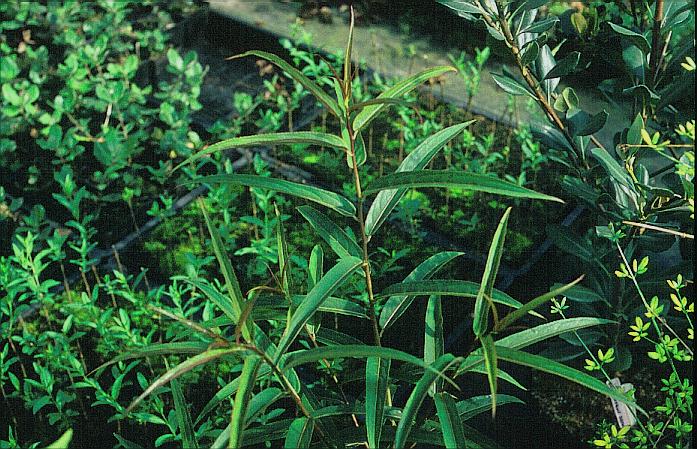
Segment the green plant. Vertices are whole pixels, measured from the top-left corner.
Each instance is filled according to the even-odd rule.
[[[289,447],[308,447],[313,441],[341,445],[365,442],[372,448],[390,440],[395,447],[422,441],[461,448],[469,441],[485,445],[485,439],[461,421],[484,411],[517,399],[496,393],[498,378],[518,383],[497,366],[502,360],[551,372],[627,403],[632,401],[587,374],[521,350],[529,345],[564,332],[607,322],[590,317],[545,324],[503,337],[502,331],[573,284],[522,304],[493,288],[502,250],[510,209],[505,213],[496,232],[481,283],[443,279],[428,279],[440,268],[460,254],[452,252],[437,253],[422,263],[402,282],[379,290],[369,241],[408,189],[423,187],[458,187],[515,197],[548,200],[556,199],[489,176],[456,171],[424,170],[427,164],[445,144],[468,126],[469,122],[449,126],[424,139],[402,162],[397,172],[375,178],[363,188],[365,148],[361,132],[384,108],[428,78],[453,69],[447,66],[429,69],[400,82],[373,100],[354,103],[350,32],[342,74],[331,78],[336,94],[334,99],[289,63],[267,52],[251,51],[240,56],[258,56],[274,63],[313,94],[340,123],[340,133],[300,132],[261,134],[228,139],[195,154],[190,161],[217,151],[240,146],[303,143],[336,148],[346,153],[348,166],[353,176],[355,197],[353,201],[337,193],[311,186],[259,175],[229,174],[202,177],[198,182],[235,184],[273,191],[323,206],[330,215],[356,220],[359,231],[347,232],[325,213],[307,204],[297,208],[335,255],[338,261],[325,272],[322,246],[316,244],[309,259],[307,285],[298,285],[290,275],[294,263],[282,220],[276,222],[277,264],[271,285],[257,286],[244,295],[217,229],[202,207],[224,281],[221,288],[196,277],[180,277],[181,281],[196,288],[223,313],[210,324],[193,322],[183,316],[167,315],[193,332],[194,340],[147,345],[114,361],[157,354],[189,352],[186,348],[204,342],[192,357],[184,359],[150,384],[128,407],[129,412],[167,384],[212,361],[234,360],[235,373],[194,422],[180,398],[175,412],[179,417],[179,431],[185,445],[196,446],[201,438],[195,428],[211,411],[234,396],[229,420],[219,422],[212,447],[235,447],[283,438]],[[441,296],[459,296],[474,299],[473,348],[459,357],[444,353]],[[382,345],[382,337],[418,296],[428,296],[423,358]],[[473,372],[487,374],[491,393],[457,403],[449,391],[456,387],[453,378]],[[367,321],[367,335],[351,336],[322,326],[322,313],[330,312],[361,317]],[[404,382],[415,385],[403,408],[392,403],[399,362],[417,366],[418,372]],[[365,372],[357,377],[365,386],[350,400],[337,379],[350,372],[356,358],[366,359]],[[437,416],[415,419],[425,400],[434,400]],[[314,363],[316,381],[301,381],[307,374],[300,366]],[[366,212],[366,196],[378,194]],[[498,313],[501,306],[515,309],[504,316]],[[365,427],[359,425],[356,416],[365,415]],[[267,316],[269,306],[281,312]]]
[[[562,177],[561,188],[593,212],[592,222],[612,222],[615,229],[625,231],[629,237],[626,250],[629,255],[666,251],[679,237],[690,238],[693,221],[693,175],[694,143],[684,117],[694,116],[694,109],[684,104],[679,97],[694,79],[687,55],[694,51],[694,27],[678,39],[672,31],[675,25],[689,22],[695,15],[689,3],[682,5],[658,0],[644,4],[639,2],[605,2],[569,11],[568,17],[560,13],[569,6],[559,2],[548,9],[540,2],[497,1],[493,2],[438,0],[468,20],[484,22],[490,35],[505,44],[513,60],[517,74],[505,67],[500,74],[493,74],[494,80],[508,94],[529,98],[537,104],[552,127],[545,132],[552,147],[562,150],[562,155],[541,155],[569,167],[570,173]],[[557,247],[582,264],[582,271],[587,274],[584,284],[568,292],[568,298],[593,316],[611,316],[626,325],[641,304],[611,276],[617,257],[613,247],[603,236],[602,226],[596,231],[592,224],[577,231],[556,225],[547,226],[547,231]],[[584,69],[587,63],[603,60],[620,69],[613,77],[600,83],[599,92],[614,104],[628,104],[631,120],[614,129],[613,148],[595,136],[609,121],[605,110],[592,114],[584,110],[576,92],[570,87],[560,87],[559,81]],[[631,366],[631,352],[620,327],[608,329],[603,339],[593,338],[589,343],[615,347],[614,370],[624,371]],[[566,20],[585,43],[572,49],[574,39],[563,40],[555,46],[556,32],[564,30]],[[585,352],[574,338],[578,356]],[[681,254],[688,260],[693,257],[688,249]],[[540,152],[530,151],[533,161]]]

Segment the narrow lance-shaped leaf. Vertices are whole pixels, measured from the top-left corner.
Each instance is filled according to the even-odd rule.
[[[402,162],[395,172],[402,172],[417,171],[422,169],[428,165],[441,148],[460,133],[461,131],[475,121],[470,121],[451,126],[440,131],[430,136],[414,149]],[[378,193],[367,214],[365,222],[365,231],[367,235],[373,235],[384,222],[392,211],[397,205],[408,189],[397,189],[395,190],[384,190]]]
[[[446,392],[437,393],[434,397],[437,413],[441,426],[441,432],[443,436],[443,440],[446,448],[458,449],[467,447],[463,426],[453,396]]]
[[[443,379],[454,387],[459,388],[453,381],[445,376],[437,369],[432,365],[426,365],[422,359],[402,351],[390,348],[367,345],[346,344],[339,346],[325,346],[314,348],[307,350],[301,350],[292,352],[283,357],[279,365],[282,370],[288,370],[306,363],[313,363],[325,359],[348,358],[363,358],[374,357],[384,359],[396,360],[412,364],[431,372],[436,376]]]
[[[276,204],[274,204],[274,209],[277,221],[276,231],[277,249],[279,269],[281,276],[282,289],[288,299],[290,297],[292,290],[290,271],[291,271],[290,260],[285,234],[285,230],[283,224],[282,216]]]
[[[288,428],[288,432],[285,439],[284,448],[309,448],[312,440],[314,425],[314,421],[303,416],[295,419]]]
[[[575,369],[544,357],[501,346],[496,346],[497,355],[499,359],[520,365],[525,366],[544,372],[552,374],[571,381],[591,390],[597,392],[626,404],[632,407],[636,407],[641,413],[646,414],[646,412],[619,390],[609,387],[603,382],[587,374]]]
[[[381,433],[384,421],[384,412],[389,384],[389,372],[391,363],[391,359],[382,359],[378,357],[368,357],[366,363],[366,399],[365,403],[366,423],[366,429],[368,442],[368,446],[372,448],[378,448],[380,444]]]
[[[428,301],[425,320],[424,345],[424,363],[429,364],[433,364],[437,359],[443,355],[444,351],[443,323],[441,299],[439,295],[431,295]],[[442,388],[442,381],[438,380],[430,387],[429,394],[432,396]]]
[[[341,260],[329,270],[307,295],[304,301],[300,304],[291,318],[286,329],[278,345],[275,358],[276,363],[285,352],[311,317],[317,310],[322,303],[340,286],[344,283],[347,279],[363,262],[359,259],[354,257]]]
[[[161,343],[154,343],[120,355],[94,369],[90,374],[115,363],[135,358],[143,358],[152,356],[156,356],[172,354],[198,354],[204,352],[211,343],[203,341],[181,341],[183,342]]]
[[[199,448],[196,438],[191,417],[181,387],[176,379],[173,379],[170,384],[174,400],[175,412],[179,428],[181,433],[183,446],[187,448]]]
[[[341,195],[327,190],[316,187],[280,179],[254,175],[233,174],[216,175],[199,178],[188,183],[198,182],[209,183],[226,183],[271,190],[309,200],[333,209],[345,216],[353,216],[356,212],[355,206],[347,199]]]
[[[243,432],[246,424],[246,415],[253,389],[261,362],[258,357],[248,357],[244,362],[239,384],[233,405],[230,424],[230,435],[228,444],[229,449],[242,447]]]
[[[443,170],[422,170],[415,172],[401,172],[389,174],[378,178],[368,185],[364,192],[368,195],[384,190],[406,188],[441,187],[452,187],[484,192],[512,197],[536,199],[554,201],[563,203],[562,199],[540,193],[491,176],[457,171]]]
[[[176,166],[174,171],[209,154],[233,148],[238,148],[252,146],[267,146],[297,144],[306,144],[337,148],[344,148],[344,142],[337,136],[330,134],[318,132],[299,131],[297,132],[284,132],[261,134],[231,138],[213,144],[194,154]]]
[[[476,298],[481,285],[475,282],[458,280],[428,279],[430,280],[403,282],[389,286],[374,296],[378,298],[391,295],[404,294],[412,296],[426,296],[431,295],[452,296]],[[499,290],[493,289],[490,299],[494,302],[516,309],[524,305],[505,293]]]
[[[448,251],[436,254],[430,257],[417,266],[410,274],[406,276],[405,282],[414,281],[419,281],[428,278],[440,269],[444,265],[456,257],[464,253]],[[402,295],[390,297],[383,307],[380,316],[379,323],[383,331],[396,321],[401,315],[410,305],[415,296],[400,294]]]
[[[309,206],[305,205],[297,208],[297,209],[315,230],[320,237],[327,242],[334,251],[340,258],[344,258],[352,256],[359,258],[362,256],[362,252],[355,240],[351,238],[348,234],[323,213]]]
[[[502,256],[508,220],[511,210],[510,206],[506,211],[501,219],[493,237],[490,247],[481,283],[477,296],[474,309],[473,330],[474,334],[479,337],[484,335],[488,327],[488,313],[493,292],[493,288]],[[491,394],[495,394],[494,390]]]
[[[555,297],[561,294],[578,283],[583,279],[583,275],[572,282],[564,286],[535,298],[517,309],[511,312],[498,322],[495,328],[495,332],[500,332],[509,326],[529,312]]]
[[[465,421],[471,418],[491,409],[492,401],[490,395],[483,395],[477,396],[458,402],[456,405],[458,414],[461,420]],[[511,403],[518,403],[523,404],[523,401],[513,396],[502,394],[498,394],[495,402],[499,405]]]
[[[314,246],[311,252],[308,264],[308,290],[310,290],[314,287],[324,274],[324,254],[321,246],[319,244]],[[315,336],[321,325],[321,314],[317,313],[308,321],[307,330],[310,335]]]
[[[235,323],[239,320],[245,300],[243,295],[236,275],[229,258],[226,253],[224,244],[217,229],[210,218],[207,211],[203,200],[199,200],[199,207],[204,217],[211,239],[212,247],[224,278],[229,298],[219,295],[214,294],[209,297],[215,302],[218,301],[216,305]],[[253,342],[253,325],[245,323],[245,325],[242,329],[243,336],[249,342]]]
[[[400,81],[390,88],[381,93],[377,98],[399,98],[417,87],[431,78],[439,76],[444,73],[457,70],[453,67],[449,66],[441,66],[427,69],[410,77]],[[354,117],[353,126],[354,131],[358,132],[369,124],[386,105],[384,104],[378,104],[378,105],[366,107]]]
[[[252,50],[232,57],[227,59],[234,59],[253,55],[264,59],[274,64],[283,70],[295,81],[299,83],[307,89],[335,116],[340,117],[341,113],[339,106],[334,99],[320,88],[317,84],[312,81],[305,75],[287,62],[275,55],[264,51]]]
[[[587,317],[578,317],[558,320],[542,324],[532,328],[524,330],[497,340],[495,345],[508,347],[514,349],[520,349],[567,332],[571,332],[592,326],[610,324],[614,323],[614,321],[599,318]]]
[[[492,335],[489,334],[479,339],[482,345],[482,351],[484,358],[484,363],[491,393],[491,403],[492,417],[494,417],[496,412],[496,401],[498,372],[497,354]]]
[[[395,434],[394,447],[399,448],[406,447],[407,442],[417,414],[433,383],[439,377],[431,370],[425,372],[421,379],[417,383],[407,401],[404,407],[401,420],[400,420]],[[432,364],[432,368],[438,372],[445,370],[455,359],[451,354],[445,354]]]
[[[140,395],[131,403],[127,409],[129,411],[136,407],[139,403],[153,392],[153,391],[185,373],[190,371],[196,367],[217,359],[221,357],[237,353],[242,354],[248,350],[243,347],[231,347],[222,349],[213,349],[197,355],[190,358],[169,370],[155,381]]]

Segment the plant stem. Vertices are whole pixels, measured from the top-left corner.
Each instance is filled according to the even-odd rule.
[[[655,11],[653,19],[652,44],[650,59],[650,75],[649,79],[650,87],[655,87],[655,82],[659,67],[659,59],[661,55],[661,47],[660,43],[661,35],[661,29],[663,24],[664,8],[664,0],[657,0],[655,6]]]
[[[369,313],[371,321],[375,346],[381,346],[381,340],[375,308],[375,302],[370,265],[368,247],[369,238],[366,233],[363,206],[363,196],[355,149],[355,137],[350,118],[348,115],[346,120],[350,143],[350,154],[352,162],[355,188],[358,201],[357,210],[357,217],[359,224],[362,243],[363,262],[362,266],[365,274],[369,303]]]

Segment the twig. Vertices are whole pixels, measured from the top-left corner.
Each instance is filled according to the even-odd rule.
[[[694,234],[685,233],[657,226],[644,223],[629,221],[623,221],[624,224],[657,231],[669,234],[675,235],[682,238],[694,239]]]

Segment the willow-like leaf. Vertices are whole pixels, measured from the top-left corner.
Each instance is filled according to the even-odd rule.
[[[614,388],[609,387],[603,382],[585,373],[555,361],[548,359],[544,357],[501,346],[496,346],[496,350],[498,358],[505,361],[528,367],[560,377],[569,380],[589,389],[619,401],[637,409],[642,413],[646,415],[646,412],[619,390]]]
[[[405,294],[411,296],[425,296],[430,295],[453,296],[476,298],[481,285],[475,282],[458,280],[430,279],[425,280],[405,282],[390,285],[375,295],[376,298],[401,294]],[[502,291],[494,289],[490,297],[492,301],[516,309],[522,306],[523,304]]]
[[[330,295],[347,280],[362,263],[360,259],[354,257],[341,260],[327,272],[306,296],[304,301],[300,304],[290,319],[286,329],[277,347],[275,358],[275,362],[277,362],[297,336],[310,318]]]
[[[312,440],[314,425],[314,421],[303,416],[295,419],[288,429],[284,445],[285,448],[309,448]]]
[[[443,440],[446,448],[451,448],[455,449],[467,447],[463,426],[453,396],[446,392],[436,393],[434,397],[437,413],[441,426],[441,432],[443,436]]]
[[[188,406],[185,400],[181,387],[176,379],[172,379],[170,382],[172,393],[174,400],[175,412],[177,420],[181,433],[183,446],[187,448],[199,448],[195,434],[191,417]]]
[[[463,254],[462,252],[446,251],[431,256],[420,264],[405,278],[404,282],[420,281],[429,278],[447,263],[456,257]],[[391,296],[383,306],[380,314],[379,323],[384,331],[398,319],[411,304],[414,298],[414,295],[397,294],[397,296]]]
[[[388,174],[378,178],[368,185],[364,192],[367,196],[383,190],[406,188],[446,187],[455,188],[460,188],[473,191],[478,191],[512,197],[546,200],[564,203],[561,199],[534,191],[491,176],[466,172],[446,170],[423,170],[414,172],[401,172]]]
[[[417,171],[421,170],[428,165],[442,147],[455,137],[474,121],[470,121],[448,127],[428,137],[410,153],[402,162],[395,172],[402,172]],[[367,213],[365,221],[365,231],[367,235],[373,235],[377,230],[385,221],[407,191],[407,189],[397,189],[395,190],[384,190],[379,192],[376,197]]]
[[[492,417],[494,417],[496,412],[497,378],[498,380],[498,368],[496,348],[491,333],[480,338],[480,341],[482,345],[482,351],[484,358],[484,365],[486,369],[491,393],[491,403]]]
[[[599,318],[589,317],[577,317],[562,320],[558,320],[536,326],[502,338],[496,341],[496,346],[504,346],[513,349],[521,349],[544,340],[563,334],[563,333],[576,331],[581,329],[598,325],[613,324],[614,321]]]
[[[488,254],[483,275],[482,280],[476,299],[474,308],[473,329],[474,334],[478,337],[482,337],[488,329],[488,314],[490,306],[490,302],[493,295],[493,289],[503,251],[508,220],[511,210],[510,206],[506,211],[501,219],[493,237]],[[494,390],[491,394],[495,394]]]
[[[433,382],[439,377],[435,372],[441,372],[451,365],[455,359],[451,354],[445,354],[431,365],[432,369],[426,371],[422,377],[417,383],[407,401],[403,410],[402,417],[399,421],[395,436],[394,447],[399,448],[406,447],[406,444],[409,440],[409,435],[416,419],[416,415],[428,393]]]
[[[229,449],[242,447],[242,441],[244,429],[246,425],[246,416],[247,410],[256,380],[261,361],[258,357],[248,357],[244,362],[243,368],[240,376],[240,380],[233,405],[230,424],[230,435],[228,445]]]
[[[212,349],[192,357],[186,360],[168,371],[156,380],[140,395],[131,403],[127,409],[129,412],[139,404],[144,399],[152,393],[153,391],[185,373],[190,371],[199,366],[227,355],[240,354],[249,351],[243,347],[236,346],[234,347],[219,349]]]
[[[495,332],[499,332],[509,326],[529,312],[555,297],[561,294],[578,283],[583,279],[583,275],[572,282],[564,286],[544,294],[526,303],[521,307],[511,312],[498,322],[495,328]]]
[[[226,174],[224,175],[215,175],[198,178],[190,183],[196,182],[209,183],[223,183],[241,185],[257,188],[271,190],[281,193],[306,199],[332,209],[343,215],[352,217],[356,212],[355,206],[347,199],[341,195],[324,189],[280,179],[254,175],[232,174]]]
[[[365,402],[366,428],[368,442],[368,446],[372,448],[378,448],[380,445],[381,432],[384,424],[384,412],[389,382],[390,359],[383,359],[376,357],[368,357],[366,363],[366,398]]]
[[[377,98],[400,98],[429,79],[450,71],[458,71],[454,67],[448,66],[441,66],[427,69],[410,77],[398,82],[393,86],[381,93]],[[379,105],[370,106],[363,108],[360,113],[355,116],[353,123],[353,129],[357,132],[366,127],[386,105],[384,104],[377,104]]]
[[[232,57],[227,59],[234,59],[252,55],[267,60],[280,68],[290,76],[295,81],[299,83],[314,95],[328,110],[331,113],[337,117],[341,117],[341,111],[336,101],[305,75],[287,62],[275,55],[267,52],[256,50],[252,50]]]
[[[425,320],[424,343],[424,363],[430,365],[443,355],[444,351],[443,322],[441,299],[440,295],[431,295],[428,300]],[[429,390],[429,394],[432,396],[442,388],[442,381],[436,380]]]
[[[359,258],[362,256],[362,252],[355,240],[351,238],[348,234],[323,213],[307,205],[296,208],[310,224],[321,238],[327,242],[337,255],[341,258],[345,258],[351,256]]]

